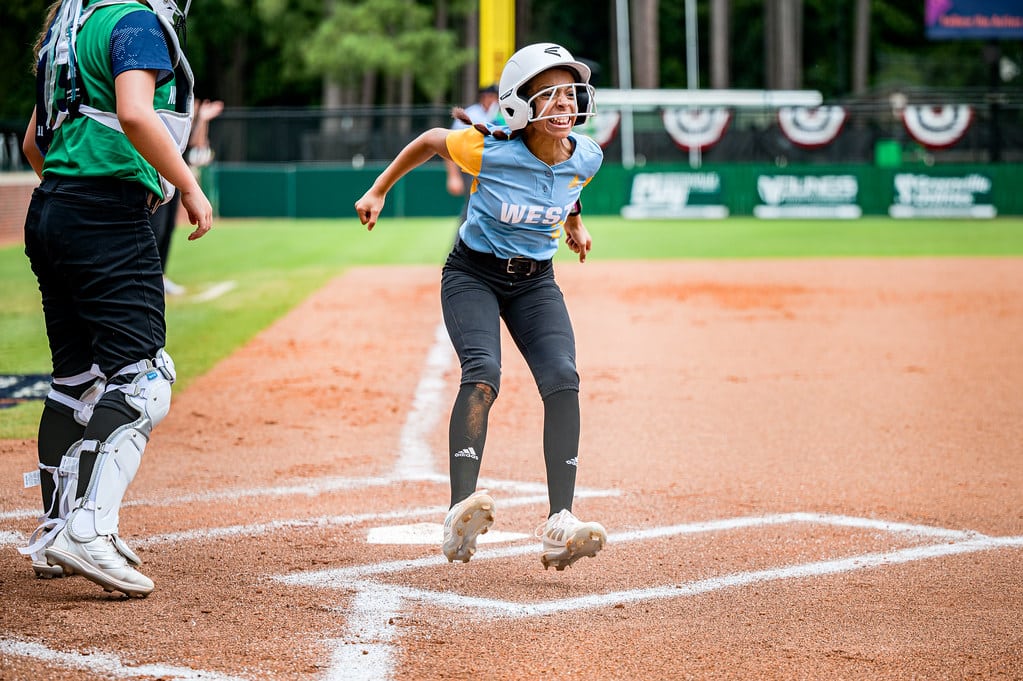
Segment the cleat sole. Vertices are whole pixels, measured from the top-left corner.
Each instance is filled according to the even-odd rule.
[[[466,564],[477,551],[475,543],[478,536],[487,532],[495,519],[492,502],[485,502],[468,510],[459,517],[458,521],[452,529],[453,534],[460,539],[458,544],[451,552],[445,551],[445,555],[450,562],[459,561]]]
[[[37,579],[56,579],[65,576],[65,571],[60,566],[54,565],[44,567],[40,566],[33,566],[34,572]]]
[[[584,557],[594,557],[605,546],[606,538],[601,534],[595,531],[589,533],[583,537],[570,538],[562,551],[553,550],[549,553],[545,552],[541,556],[541,561],[546,571],[549,566],[554,566],[557,571],[562,571]]]

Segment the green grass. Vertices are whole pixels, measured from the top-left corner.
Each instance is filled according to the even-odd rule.
[[[188,228],[177,228],[171,254],[169,277],[196,292],[218,282],[233,281],[238,285],[224,296],[203,304],[172,297],[168,302],[168,349],[178,368],[180,390],[346,268],[359,265],[432,264],[439,268],[454,236],[454,218],[383,220],[371,234],[355,220],[224,220],[202,240],[187,242]],[[648,259],[966,256],[1023,256],[1023,219],[1002,218],[990,221],[861,219],[854,221],[767,221],[738,218],[721,221],[627,221],[611,216],[590,216],[585,221],[595,240],[591,260]],[[49,357],[35,281],[20,245],[0,249],[0,374],[49,373]],[[34,438],[41,402],[31,402],[0,411],[0,438]],[[562,247],[557,259],[565,261],[576,257]]]
[[[207,303],[194,303],[185,298],[170,297],[167,308],[168,348],[178,369],[178,390],[184,387],[347,267],[361,265],[399,263],[442,264],[456,226],[454,219],[423,221],[386,221],[369,234],[355,219],[334,221],[290,221],[286,220],[222,221],[204,238],[189,243],[186,238],[190,230],[179,226],[171,252],[168,276],[192,291],[200,291],[218,282],[233,281],[238,285],[228,293]],[[21,246],[0,249],[0,326],[0,375],[46,373],[51,369],[37,286]],[[35,437],[41,402],[28,402],[0,411],[0,439]]]
[[[616,259],[847,257],[930,256],[1007,256],[1023,254],[1023,218],[1002,218],[985,221],[957,220],[894,220],[886,218],[868,218],[844,221],[810,220],[762,220],[751,218],[681,222],[674,220],[629,221],[605,217],[587,218],[587,225],[594,237],[593,259],[604,257]]]

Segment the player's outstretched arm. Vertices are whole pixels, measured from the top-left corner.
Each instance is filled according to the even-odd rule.
[[[384,205],[387,192],[391,189],[398,180],[413,169],[429,160],[436,154],[450,161],[445,141],[450,130],[443,128],[433,128],[421,134],[404,148],[377,178],[370,189],[355,203],[355,208],[360,221],[368,230],[372,230]]]

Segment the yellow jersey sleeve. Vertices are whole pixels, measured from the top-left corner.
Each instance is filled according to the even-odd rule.
[[[474,177],[478,176],[480,172],[484,145],[484,135],[474,128],[470,127],[450,132],[446,138],[446,146],[451,159],[464,172]]]

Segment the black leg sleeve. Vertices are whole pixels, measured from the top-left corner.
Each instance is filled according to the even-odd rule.
[[[571,511],[575,488],[580,430],[580,413],[578,392],[574,390],[564,390],[553,393],[544,399],[544,414],[543,443],[550,507],[549,515],[553,515],[563,509]]]
[[[496,396],[492,387],[484,384],[465,384],[460,387],[450,418],[449,429],[449,460],[451,495],[451,506],[467,497],[475,491],[480,469],[487,432],[489,412]]]
[[[53,406],[48,400],[44,405],[40,420],[37,444],[39,461],[42,465],[55,468],[60,466],[63,457],[74,443],[82,439],[85,427],[75,420],[69,408],[62,406]],[[43,506],[51,518],[58,518],[58,504],[52,503],[55,489],[55,483],[51,475],[45,471],[41,471],[40,478]]]

